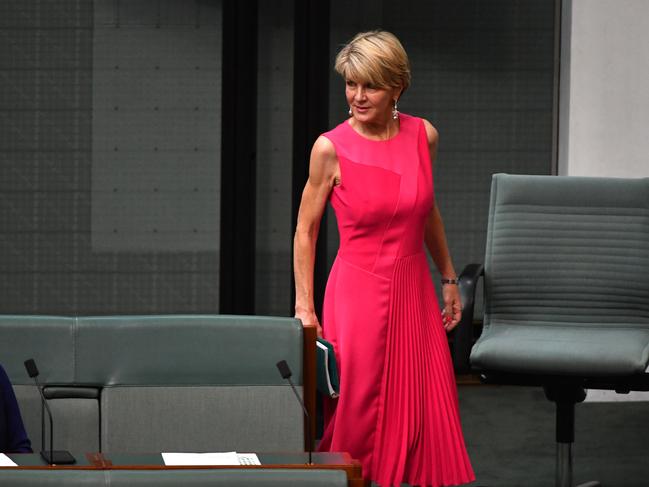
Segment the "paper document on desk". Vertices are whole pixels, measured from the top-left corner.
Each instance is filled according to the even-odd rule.
[[[11,460],[8,456],[2,453],[0,453],[0,467],[14,467],[18,466],[15,462]]]
[[[255,453],[238,453],[237,455],[239,459],[239,464],[242,465],[261,465],[260,461],[258,457]]]
[[[246,453],[238,454],[235,452],[211,452],[207,453],[161,453],[166,466],[204,466],[251,465],[260,465],[257,455],[253,453]]]

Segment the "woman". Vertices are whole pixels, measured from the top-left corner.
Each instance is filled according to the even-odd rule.
[[[30,441],[27,436],[13,389],[9,379],[3,367],[0,364],[0,453],[32,453]]]
[[[340,372],[340,397],[325,404],[325,428],[320,450],[346,451],[362,462],[364,475],[383,486],[408,484],[426,486],[458,485],[475,479],[466,451],[459,421],[455,383],[445,332],[454,329],[462,315],[456,276],[449,254],[443,224],[433,196],[432,167],[438,141],[437,130],[427,121],[397,112],[397,102],[410,83],[409,60],[397,37],[385,31],[358,33],[337,55],[335,69],[344,78],[350,118],[316,140],[311,153],[309,177],[303,192],[294,243],[294,262],[296,286],[296,316],[306,325],[315,324],[319,333],[334,344]],[[314,254],[320,221],[328,200],[336,212],[340,236],[340,248],[328,280],[323,309],[322,329],[314,310],[313,293]],[[444,310],[439,310],[424,251],[424,241],[442,277]]]

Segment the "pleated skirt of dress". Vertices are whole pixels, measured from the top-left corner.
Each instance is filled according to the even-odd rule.
[[[400,258],[396,263],[393,277],[383,373],[370,477],[382,487],[400,486],[402,482],[419,486],[451,486],[472,482],[475,477],[467,454],[459,417],[457,390],[446,334],[430,277],[425,253]]]

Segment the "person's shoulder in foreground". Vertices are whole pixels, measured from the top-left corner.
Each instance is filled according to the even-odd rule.
[[[13,388],[4,368],[0,364],[0,452],[5,453],[32,453],[31,443],[26,433],[18,405]]]

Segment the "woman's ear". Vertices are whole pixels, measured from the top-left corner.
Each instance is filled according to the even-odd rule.
[[[392,99],[398,101],[400,98],[403,92],[403,87],[397,87],[393,88],[393,94]]]

